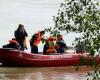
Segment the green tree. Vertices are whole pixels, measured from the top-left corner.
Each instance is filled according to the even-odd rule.
[[[57,16],[54,16],[53,19],[55,23],[55,29],[62,31],[65,31],[65,29],[67,33],[72,32],[78,33],[82,33],[82,37],[76,38],[76,42],[77,41],[83,40],[85,44],[85,50],[91,53],[91,55],[94,55],[95,51],[96,52],[100,53],[100,7],[99,0],[65,0],[62,4],[61,2],[60,9],[59,8],[58,12]]]

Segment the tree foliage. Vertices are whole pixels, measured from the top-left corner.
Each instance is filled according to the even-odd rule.
[[[83,34],[82,37],[75,39],[79,41],[80,40],[84,41],[85,45],[85,50],[89,52],[93,55],[96,52],[100,53],[100,7],[99,0],[98,1],[96,0],[65,0],[62,4],[61,2],[60,10],[59,8],[57,16],[54,16],[53,19],[55,23],[55,29],[61,30],[62,31],[67,30],[65,31],[69,33],[70,32],[82,33]]]

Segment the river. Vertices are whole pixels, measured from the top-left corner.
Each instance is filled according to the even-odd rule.
[[[11,39],[14,35],[14,30],[16,30],[18,26],[19,23],[21,23],[25,25],[25,29],[26,29],[29,35],[28,39],[27,40],[28,43],[26,44],[29,44],[29,40],[32,35],[32,34],[46,26],[52,26],[54,23],[52,19],[54,18],[52,17],[57,15],[57,12],[60,6],[58,5],[64,0],[0,0],[0,34],[0,46],[1,46],[7,43],[9,39]],[[42,68],[24,67],[0,67],[0,80],[86,80],[88,76],[87,73],[91,71],[93,71],[88,67],[83,67],[78,71],[75,70],[75,67],[48,67]],[[68,41],[67,46],[72,40],[73,42],[73,37],[76,35],[67,35],[67,36],[65,40],[67,43]]]
[[[30,67],[0,67],[0,80],[87,80],[88,76],[89,77],[87,73],[92,71],[93,70],[89,67],[81,67],[78,71],[74,68],[76,67],[72,67],[71,66],[67,67],[45,67],[39,68],[41,67],[36,68]]]

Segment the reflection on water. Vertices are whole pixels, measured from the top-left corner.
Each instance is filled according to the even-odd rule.
[[[11,67],[7,68],[8,67],[4,68],[4,67],[2,68],[1,66],[0,71],[0,80],[87,80],[88,74],[87,76],[87,72],[91,71],[92,70],[88,67],[83,67],[79,69],[81,70],[77,71],[76,71],[74,67],[53,67],[49,68],[51,67],[43,68],[34,68],[30,67],[26,68],[17,68],[19,67],[15,68],[9,68]]]

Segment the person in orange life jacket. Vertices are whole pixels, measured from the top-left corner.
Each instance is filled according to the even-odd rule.
[[[56,47],[57,53],[64,53],[66,48],[67,48],[67,47],[63,39],[62,35],[58,34],[57,37],[57,46]]]
[[[51,36],[47,39],[48,43],[48,47],[46,51],[47,54],[52,53],[56,53],[57,52],[55,48],[55,43],[53,42],[57,40],[52,36]]]
[[[28,35],[24,28],[24,25],[23,24],[19,24],[19,27],[18,28],[14,33],[16,41],[18,42],[21,47],[20,50],[24,51],[25,47],[27,50],[26,42],[26,38]]]
[[[43,36],[45,33],[45,31],[39,31],[39,32],[34,34],[30,40],[31,53],[39,54],[38,53],[38,45],[43,38]]]
[[[12,38],[12,40],[9,40],[9,44],[3,46],[3,48],[12,48],[20,50],[18,49],[20,49],[20,45],[19,44],[15,39],[16,38]]]

